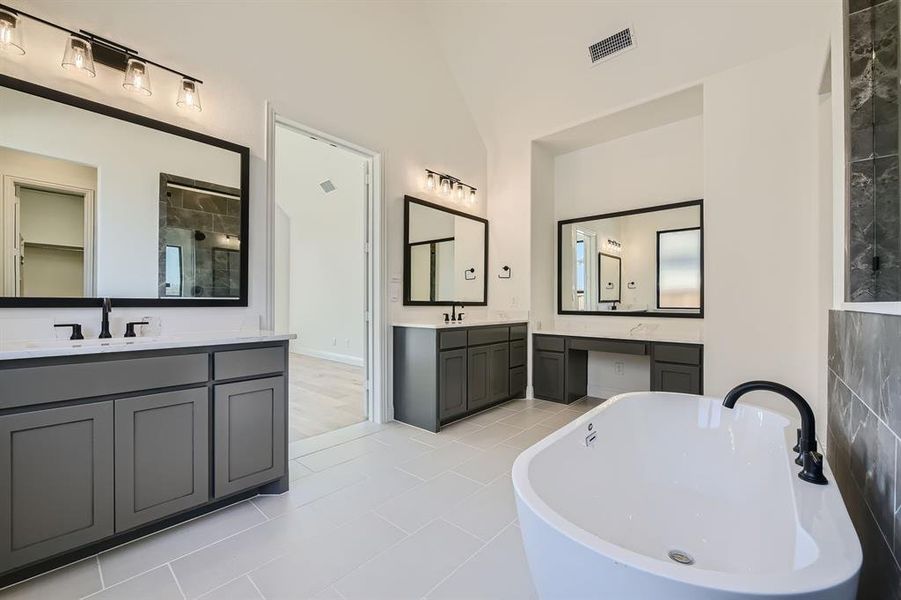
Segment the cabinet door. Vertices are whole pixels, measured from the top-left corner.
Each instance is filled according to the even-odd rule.
[[[466,412],[467,406],[467,353],[466,348],[455,350],[439,352],[439,419],[443,421],[456,417]]]
[[[286,420],[287,400],[284,376],[233,383],[216,385],[214,389],[214,494],[217,498],[245,490],[279,478],[286,473]]]
[[[468,361],[467,376],[468,387],[467,398],[467,410],[474,410],[490,403],[489,374],[489,364],[490,346],[480,346],[467,348]]]
[[[674,392],[694,394],[701,394],[700,367],[688,365],[656,362],[652,366],[652,391]]]
[[[560,402],[564,402],[565,356],[563,352],[553,352],[541,350],[535,350],[533,357],[533,381],[534,397]]]
[[[505,343],[495,344],[489,347],[489,402],[495,402],[505,400],[509,397],[509,352],[510,354],[509,343]]]
[[[527,382],[525,366],[511,368],[509,373],[510,385],[510,398],[524,398],[525,396]]]
[[[209,497],[209,461],[208,430],[209,396],[207,387],[115,400],[115,485],[116,531],[123,531],[206,502]]]
[[[113,402],[100,402],[78,406],[43,410],[0,417],[0,572],[77,548],[113,534]]]

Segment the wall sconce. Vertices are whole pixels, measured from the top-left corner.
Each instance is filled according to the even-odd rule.
[[[470,268],[464,271],[464,279],[468,281],[474,280],[476,279],[475,270],[474,268]]]
[[[463,182],[459,179],[450,175],[426,169],[425,189],[430,192],[438,191],[442,196],[450,197],[453,192],[455,201],[462,203],[466,200],[466,192],[469,191],[469,201],[470,205],[474,205],[477,199],[476,188]]]
[[[498,274],[498,278],[501,279],[510,279],[512,276],[512,271],[510,267],[506,265],[502,267],[502,272]]]
[[[4,8],[0,8],[0,50],[17,55],[24,55],[25,53],[20,24],[20,20],[16,11]]]
[[[199,91],[200,80],[145,58],[138,56],[138,52],[125,46],[83,30],[76,31],[17,9],[0,4],[0,50],[22,55],[26,53],[22,32],[23,17],[69,34],[61,64],[64,69],[93,78],[96,74],[94,62],[124,72],[123,89],[148,97],[152,94],[148,65],[167,71],[182,78],[176,105],[182,108],[201,111]]]

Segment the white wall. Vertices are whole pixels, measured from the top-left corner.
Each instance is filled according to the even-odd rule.
[[[11,0],[11,5],[75,28],[84,28],[128,44],[152,59],[203,78],[202,113],[190,113],[175,108],[177,78],[152,68],[153,96],[144,99],[122,91],[121,74],[98,65],[96,79],[75,78],[58,66],[65,36],[38,26],[29,27],[25,57],[0,61],[0,72],[244,144],[251,148],[250,265],[250,305],[248,309],[196,309],[152,310],[183,327],[222,326],[267,312],[267,283],[265,109],[267,99],[281,115],[382,153],[388,248],[386,273],[399,282],[402,271],[403,194],[409,193],[431,199],[421,193],[425,167],[448,172],[479,188],[479,198],[472,212],[486,214],[486,149],[418,6],[402,2],[364,2],[254,3],[251,22],[244,4],[199,2],[166,4],[164,9],[156,2],[111,3],[101,0]],[[0,311],[0,318],[48,315],[87,322],[87,335],[96,334],[96,310],[34,310]],[[390,307],[391,316],[437,318],[441,311],[434,308],[403,308],[399,301]],[[117,320],[147,314],[147,309],[119,310],[112,316]],[[225,32],[241,32],[241,44]]]
[[[300,338],[291,342],[291,351],[358,365],[363,365],[365,338],[364,308],[365,304],[365,256],[364,252],[366,207],[364,172],[365,160],[358,155],[316,140],[280,125],[276,129],[275,152],[275,202],[288,219],[287,227],[276,222],[276,250],[289,253],[289,258],[276,257],[276,264],[288,264],[289,282],[276,281],[276,288],[289,297],[277,300],[277,305],[287,304],[287,329],[300,333]],[[336,190],[325,194],[319,184],[326,179],[332,180]],[[287,244],[278,234],[288,233]]]

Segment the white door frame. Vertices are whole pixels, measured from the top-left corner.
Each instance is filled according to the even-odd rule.
[[[388,422],[390,413],[387,398],[387,328],[385,226],[385,217],[383,163],[380,153],[328,134],[285,117],[271,102],[267,102],[266,152],[267,170],[267,208],[266,225],[267,233],[266,278],[267,299],[264,320],[269,329],[274,328],[275,312],[275,159],[275,130],[277,125],[285,127],[350,151],[364,158],[369,165],[367,183],[368,204],[367,211],[367,246],[363,249],[366,254],[368,277],[366,293],[366,312],[364,319],[368,326],[366,355],[368,414],[370,420],[376,423]]]
[[[0,266],[1,281],[5,296],[16,296],[15,290],[17,269],[9,259],[18,260],[18,241],[15,237],[17,216],[16,207],[17,201],[16,186],[82,196],[84,197],[84,297],[96,297],[95,288],[94,213],[94,190],[80,187],[13,175],[3,175],[2,180],[0,214],[0,248],[2,248],[2,262]],[[15,244],[15,255],[11,252]]]

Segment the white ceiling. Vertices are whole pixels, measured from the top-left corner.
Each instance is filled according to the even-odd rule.
[[[697,0],[491,1],[448,0],[421,4],[487,146],[496,146],[498,140],[515,132],[518,137],[537,139],[627,106],[689,87],[712,74],[768,54],[775,53],[828,31],[828,19],[841,0]],[[590,66],[587,46],[629,24],[634,29],[637,47],[610,61]]]

